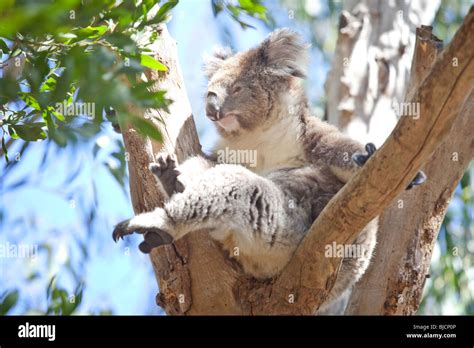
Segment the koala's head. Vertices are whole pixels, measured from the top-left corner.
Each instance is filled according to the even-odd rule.
[[[275,110],[283,110],[288,107],[288,99],[284,95],[289,95],[291,90],[299,88],[299,79],[304,78],[307,58],[307,45],[303,44],[299,35],[287,29],[282,29],[272,32],[258,47],[234,55],[229,48],[222,48],[215,51],[213,55],[206,59],[204,70],[208,78],[208,87],[206,101],[206,115],[217,124],[219,130],[223,135],[240,133],[254,129],[275,115]]]

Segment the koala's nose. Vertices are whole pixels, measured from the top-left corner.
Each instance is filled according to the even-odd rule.
[[[217,95],[213,92],[209,92],[207,96],[206,105],[206,113],[209,118],[214,121],[218,120],[220,117],[220,108],[218,99]]]

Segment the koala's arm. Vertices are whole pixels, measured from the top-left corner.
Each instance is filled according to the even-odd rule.
[[[353,161],[353,155],[362,154],[366,153],[363,145],[340,132],[337,128],[314,117],[310,117],[306,119],[306,127],[304,136],[306,153],[311,162],[321,168],[323,167],[327,168],[341,181],[345,183],[356,173],[359,167],[357,163]]]
[[[321,168],[328,168],[341,182],[346,183],[364,164],[376,151],[374,144],[369,143],[364,146],[359,142],[354,140],[342,133],[335,127],[314,117],[306,118],[305,126],[304,143],[307,155],[310,161],[317,166]],[[427,177],[423,171],[419,171],[407,187],[408,190],[425,182]]]

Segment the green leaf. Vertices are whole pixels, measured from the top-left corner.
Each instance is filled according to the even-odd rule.
[[[156,16],[156,17],[164,19],[171,9],[175,7],[178,3],[180,1],[176,0],[170,0],[161,6]]]
[[[27,278],[28,281],[30,282],[41,278],[41,274],[38,272],[34,272],[30,274],[29,274]]]
[[[157,13],[153,19],[149,21],[144,21],[140,26],[140,27],[144,27],[146,25],[159,23],[164,22],[167,18],[170,10],[175,7],[178,3],[180,1],[176,0],[170,0],[161,6]]]
[[[0,49],[4,54],[8,54],[10,52],[10,48],[9,50],[8,46],[4,40],[0,39]]]
[[[15,306],[18,301],[19,297],[19,293],[17,289],[15,291],[8,293],[0,304],[0,315],[5,315]]]
[[[53,109],[51,110],[50,110],[53,116],[59,120],[64,122],[65,120],[65,116],[61,113],[58,112]]]
[[[52,76],[48,77],[48,78],[42,85],[40,89],[41,92],[44,92],[54,90],[54,89],[56,85],[56,80],[58,76],[53,74]]]
[[[11,126],[13,127],[17,135],[22,139],[28,141],[35,141],[40,139],[44,139],[46,138],[46,134],[43,128],[46,124],[42,122],[37,123],[18,125]]]
[[[152,57],[147,55],[141,54],[140,57],[140,64],[146,67],[160,71],[168,71],[168,68],[163,64],[157,60]]]
[[[80,28],[75,31],[75,33],[78,37],[80,39],[86,39],[84,38],[93,39],[100,37],[106,33],[108,29],[108,27],[104,25],[95,27],[89,26],[84,28]]]
[[[20,93],[20,98],[30,107],[36,110],[41,110],[40,104],[39,104],[38,100],[29,93],[24,92],[26,93]]]
[[[5,156],[6,162],[8,163],[9,161],[8,152],[6,147],[4,135],[2,137],[2,149]]]
[[[218,0],[212,0],[211,4],[213,12],[213,15],[216,16],[220,13],[223,9],[222,3]]]
[[[51,292],[56,286],[56,276],[57,275],[53,276],[49,282],[46,292],[47,299],[48,298],[49,298],[51,294]]]
[[[7,126],[8,132],[11,138],[15,139],[19,139],[19,138],[18,134],[17,134],[15,129],[10,125]]]
[[[254,0],[239,0],[239,4],[241,8],[242,8],[251,14],[265,14],[266,10],[265,6],[261,5],[261,4]]]

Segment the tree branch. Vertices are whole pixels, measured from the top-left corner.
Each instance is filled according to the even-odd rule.
[[[173,100],[168,112],[151,109],[145,112],[131,108],[131,112],[138,116],[147,118],[153,122],[163,136],[163,143],[143,139],[136,131],[130,128],[123,132],[125,146],[129,156],[130,186],[133,206],[136,214],[152,210],[162,204],[155,180],[148,168],[149,164],[155,161],[155,154],[161,151],[176,154],[178,161],[182,161],[190,156],[200,154],[201,150],[190,105],[179,66],[176,44],[169,34],[165,25],[148,28],[148,32],[138,39],[147,42],[153,31],[157,31],[159,35],[153,45],[149,46],[157,58],[168,67],[168,72],[164,73],[148,69],[146,75],[147,79],[155,82],[152,90],[167,90],[167,96]],[[170,246],[153,249],[150,256],[160,289],[156,299],[158,304],[169,314],[232,314],[241,313],[241,309],[235,302],[232,288],[238,273],[235,267],[230,266],[220,247],[212,241],[205,231],[198,231],[184,237]],[[219,278],[223,283],[216,282]]]
[[[375,254],[370,267],[364,276],[354,289],[346,311],[347,314],[384,314],[414,314],[420,303],[425,282],[429,269],[432,251],[452,194],[474,155],[474,144],[472,140],[472,129],[474,129],[474,96],[471,85],[471,92],[448,137],[438,148],[430,160],[423,168],[429,179],[423,186],[410,192],[403,193],[389,207],[381,217],[378,235],[378,249],[383,251]],[[425,27],[417,31],[417,41],[412,70],[412,80],[407,95],[411,95],[418,85],[428,73],[436,57],[439,46],[439,40],[432,36],[430,27]]]

